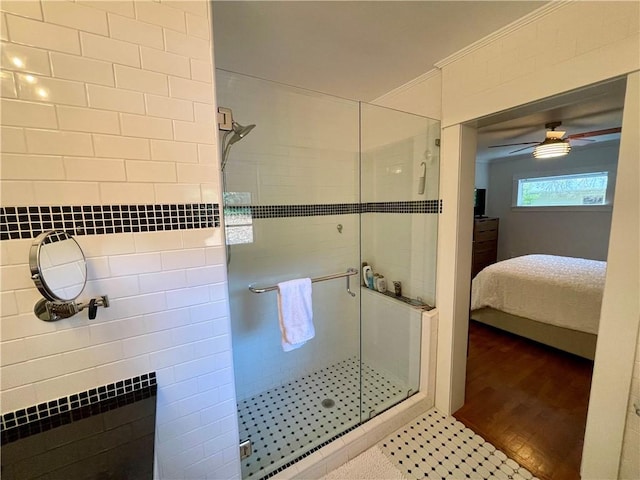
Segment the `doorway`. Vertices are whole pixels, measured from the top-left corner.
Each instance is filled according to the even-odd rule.
[[[469,354],[466,372],[466,400],[464,406],[455,413],[457,417],[541,478],[578,478],[584,433],[592,368],[591,362],[479,323],[472,322],[469,326]],[[512,190],[518,169],[512,166],[519,162],[519,168],[530,176],[560,175],[562,169],[574,173],[583,168],[609,171],[614,183],[619,143],[615,138],[604,136],[574,147],[571,158],[575,166],[556,161],[537,168],[529,151],[518,152],[523,146],[512,144],[530,141],[533,149],[536,130],[544,136],[544,124],[552,118],[563,118],[571,135],[579,130],[594,131],[590,125],[607,123],[621,125],[624,100],[625,80],[620,80],[561,96],[478,121],[478,159],[485,160],[496,152],[489,149],[491,143],[506,144],[507,154],[498,160],[492,175],[487,164],[476,166],[476,187],[487,191],[487,216],[500,219],[499,247],[493,262],[535,253],[606,260],[611,219],[611,207],[601,210],[589,221],[584,211],[546,212],[540,208],[532,215],[512,203]],[[551,438],[564,438],[565,451],[552,444]],[[565,372],[566,379],[553,375],[539,376],[545,371]],[[591,244],[572,240],[571,235],[592,239]],[[540,226],[548,221],[557,222],[555,228]],[[542,236],[535,238],[535,221]],[[563,425],[562,431],[554,432],[554,425]],[[580,223],[589,230],[580,233]],[[505,135],[501,141],[496,141],[499,134]],[[516,151],[513,157],[508,156],[509,151]],[[556,229],[559,237],[552,237]],[[564,244],[557,238],[565,238]],[[616,158],[610,159],[612,151]]]

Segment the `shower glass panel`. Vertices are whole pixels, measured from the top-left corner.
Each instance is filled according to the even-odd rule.
[[[234,364],[238,405],[240,441],[251,440],[253,453],[242,461],[242,478],[261,478],[338,434],[360,423],[360,296],[353,297],[346,291],[346,277],[312,284],[313,320],[316,336],[300,348],[287,352],[283,351],[279,326],[276,292],[252,293],[247,286],[268,287],[289,279],[324,276],[360,267],[358,198],[359,194],[359,108],[358,103],[217,70],[218,105],[232,108],[234,121],[257,125],[249,134],[230,148],[224,173],[225,191],[224,215],[231,255],[228,275]],[[358,291],[359,275],[351,278],[352,289]]]
[[[435,300],[435,268],[438,212],[439,150],[437,144],[440,128],[439,122],[423,117],[368,104],[361,104],[361,199],[362,205],[361,226],[362,238],[361,242],[362,260],[368,263],[374,274],[383,276],[387,292],[362,286],[361,350],[363,391],[362,416],[368,418],[416,393],[419,389],[422,312],[431,308]],[[368,401],[365,391],[375,391],[376,404]]]
[[[429,119],[219,70],[215,71],[218,105],[231,108],[235,127],[229,134],[219,134],[224,143],[223,196],[234,367],[240,442],[250,441],[252,453],[242,460],[242,478],[266,478],[309,452],[418,391],[420,375],[421,314],[435,299],[435,247],[438,204],[438,149],[435,145],[440,123]],[[312,284],[314,337],[299,348],[286,352],[282,348],[276,291],[252,292],[287,280],[346,273],[349,268],[361,269],[364,260],[385,277],[390,292],[394,281],[402,282],[402,296],[388,295],[362,286],[361,275],[350,276],[350,294],[345,276]]]

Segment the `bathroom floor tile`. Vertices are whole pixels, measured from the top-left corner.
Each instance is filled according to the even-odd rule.
[[[407,478],[430,479],[488,479],[492,480],[523,479],[535,479],[529,471],[507,456],[463,424],[452,417],[443,415],[435,409],[431,409],[377,444],[386,456]]]
[[[340,433],[360,423],[361,413],[363,419],[380,412],[405,398],[408,393],[406,388],[396,379],[352,358],[335,364],[237,403],[241,441],[251,439],[253,454],[241,462],[242,478],[262,478]],[[363,394],[360,400],[360,385],[361,381]]]

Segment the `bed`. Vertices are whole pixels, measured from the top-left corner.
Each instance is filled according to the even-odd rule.
[[[594,359],[607,262],[577,258],[548,255],[526,255],[495,263],[483,269],[472,281],[471,304],[471,319],[481,322],[568,352],[590,359]]]

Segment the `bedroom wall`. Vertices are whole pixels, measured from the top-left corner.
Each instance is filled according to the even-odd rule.
[[[487,196],[490,181],[489,176],[490,168],[490,164],[486,162],[476,162],[475,171],[475,187],[487,189]],[[486,208],[490,207],[486,203]],[[492,215],[491,213],[485,213],[488,215]]]
[[[592,171],[608,171],[612,193],[614,192],[619,143],[613,141],[606,145],[596,145],[580,149],[574,149],[568,156],[540,161],[529,155],[524,155],[497,160],[490,164],[489,183],[490,187],[487,192],[487,215],[499,218],[498,261],[531,253],[538,253],[576,257],[598,260],[606,260],[611,222],[611,209],[601,207],[578,209],[550,209],[538,208],[534,209],[512,208],[513,188],[514,176],[523,174],[530,175],[560,173],[576,173]]]
[[[103,206],[141,205],[147,206],[220,203],[214,97],[211,27],[208,2],[70,2],[2,1],[2,207],[88,206],[99,212]],[[31,280],[28,265],[30,230],[21,222],[21,237],[1,240],[1,263],[2,412],[4,413],[150,372],[157,371],[158,395],[155,455],[158,461],[158,478],[240,478],[238,441],[224,257],[220,227],[191,228],[185,216],[178,230],[144,231],[134,214],[126,232],[77,235],[87,257],[89,281],[80,301],[99,294],[109,294],[111,307],[99,310],[96,320],[88,321],[86,310],[69,319],[48,323],[33,316],[33,305],[40,297]]]

